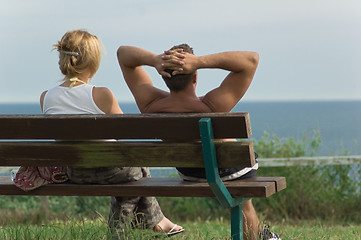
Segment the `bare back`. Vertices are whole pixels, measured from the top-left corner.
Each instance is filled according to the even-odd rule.
[[[201,99],[201,98],[196,97],[190,98],[173,98],[170,96],[163,98],[156,101],[149,105],[146,111],[144,112],[149,113],[174,113],[185,112],[183,113],[190,112],[213,112],[211,108],[204,103]]]

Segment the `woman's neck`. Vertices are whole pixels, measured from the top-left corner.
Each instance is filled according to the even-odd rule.
[[[83,80],[78,77],[72,77],[74,78],[66,79],[65,79],[64,83],[59,86],[68,87],[72,88],[72,87],[84,84],[88,84],[89,83],[89,79]]]
[[[89,82],[90,75],[91,75],[89,71],[86,71],[78,75],[71,78],[66,78],[64,83],[59,86],[68,87],[72,87],[77,86],[83,84],[88,84]]]

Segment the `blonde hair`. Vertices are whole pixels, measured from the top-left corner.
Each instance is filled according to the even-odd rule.
[[[102,48],[101,43],[97,37],[83,30],[75,30],[65,33],[64,35],[58,43],[53,45],[55,49],[59,50],[59,67],[62,73],[65,75],[64,80],[66,80],[76,76],[88,70],[91,72],[90,78],[94,76],[98,69],[100,64]]]

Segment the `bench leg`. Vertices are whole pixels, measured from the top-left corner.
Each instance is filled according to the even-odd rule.
[[[242,203],[237,206],[231,208],[231,232],[232,240],[243,240],[243,218],[242,207]]]

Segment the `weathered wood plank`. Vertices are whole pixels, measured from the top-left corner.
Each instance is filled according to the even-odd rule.
[[[204,163],[201,143],[179,143],[157,142],[68,142],[61,141],[57,142],[0,142],[0,166],[67,166],[90,167],[125,166],[170,167],[204,167]],[[243,142],[216,142],[216,149],[217,157],[220,167],[249,167],[254,166],[255,162],[252,142],[241,141]]]
[[[90,139],[164,139],[181,140],[200,139],[198,121],[204,117],[211,117],[214,135],[215,138],[249,138],[251,135],[249,113],[167,113],[165,114],[132,114],[110,115],[0,115],[0,126],[7,126],[5,127],[0,127],[0,139],[65,139],[69,140]]]
[[[184,181],[179,178],[148,178],[133,182],[121,184],[107,185],[81,185],[65,183],[67,184],[54,184],[41,187],[32,191],[26,192],[18,188],[11,182],[10,177],[0,177],[0,189],[1,195],[40,195],[63,196],[140,196],[185,197],[216,197],[207,183],[199,183]],[[233,197],[268,197],[272,195],[276,192],[276,189],[274,181],[267,182],[263,181],[253,181],[255,182],[239,180],[240,181],[230,181],[224,183],[227,188]]]
[[[286,178],[284,177],[254,177],[252,178],[244,179],[245,182],[274,182],[276,187],[276,192],[278,192],[286,188]]]

